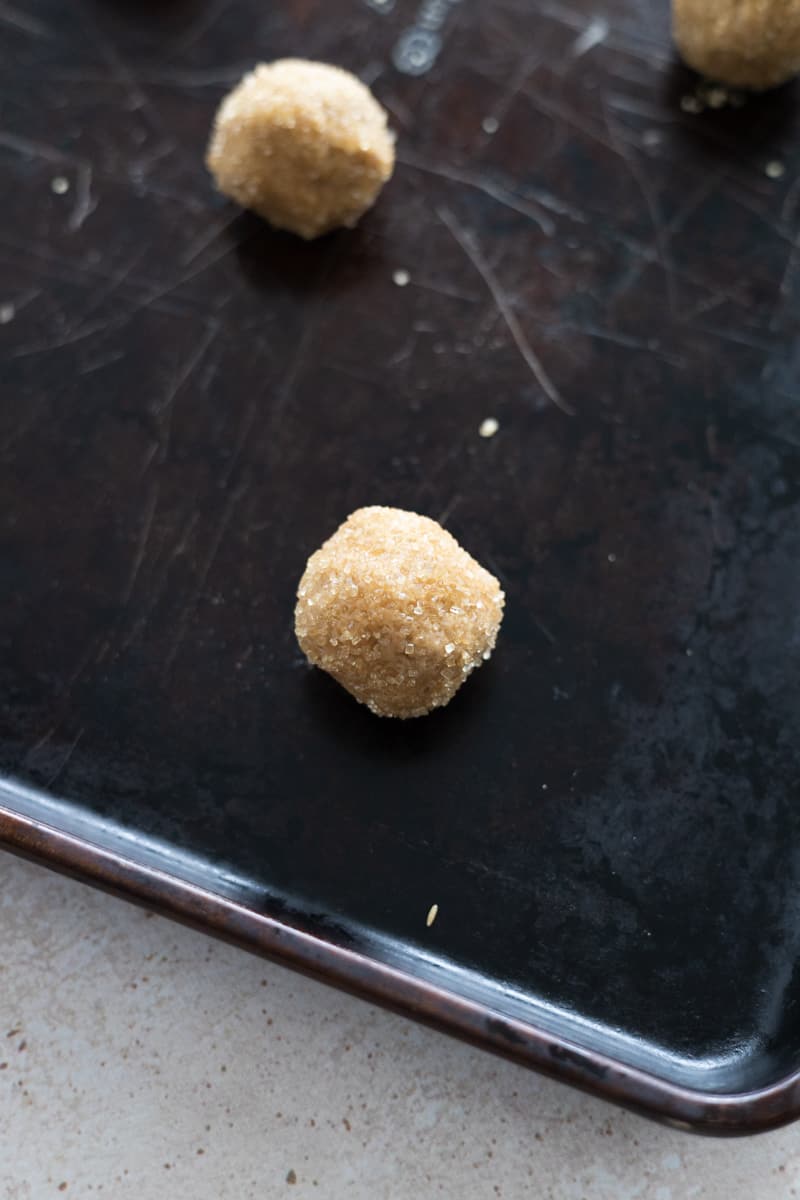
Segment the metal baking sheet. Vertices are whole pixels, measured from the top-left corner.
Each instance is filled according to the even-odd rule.
[[[798,413],[798,124],[794,86],[760,98],[698,97],[696,79],[674,62],[665,3],[372,0],[143,4],[20,2],[1,16],[0,218],[0,841],[18,850],[656,1116],[715,1132],[761,1129],[796,1117],[799,1102],[800,420]],[[355,506],[392,503],[437,517],[504,582],[509,604],[497,653],[444,712],[405,724],[377,720],[302,661],[292,635],[293,592],[307,556]],[[398,136],[398,171],[360,227],[308,244],[272,230],[213,194],[201,158],[218,99],[253,62],[292,54],[335,62],[359,72],[387,107]],[[477,435],[486,416],[500,422],[494,438]]]

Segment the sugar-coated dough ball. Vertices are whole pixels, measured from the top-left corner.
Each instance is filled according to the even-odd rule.
[[[294,626],[301,647],[311,663],[327,671],[356,698],[380,716],[418,717],[448,702],[471,672],[492,654],[502,617],[505,597],[496,578],[478,564],[439,523],[414,513],[387,507],[365,507],[354,512],[309,560],[299,587]]]
[[[734,87],[761,90],[782,84],[800,71],[800,0],[673,0],[673,30],[676,43],[685,61],[696,70],[714,80]]]
[[[228,95],[218,109],[206,160],[220,191],[275,225],[310,239],[341,226],[352,226],[374,202],[394,167],[394,137],[387,127],[387,115],[366,86],[348,71],[326,64],[297,59],[286,59],[256,66]]]

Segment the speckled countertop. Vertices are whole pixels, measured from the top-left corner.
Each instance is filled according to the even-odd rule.
[[[117,1200],[262,1200],[273,1197],[361,1197],[377,1200],[436,1195],[489,1198],[534,1196],[539,1200],[784,1200],[800,1193],[800,1139],[796,1128],[731,1143],[695,1138],[657,1126],[183,928],[0,853],[0,1199],[9,1200],[110,1196]]]

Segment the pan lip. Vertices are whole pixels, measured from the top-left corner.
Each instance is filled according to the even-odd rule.
[[[800,1118],[800,1069],[754,1091],[712,1093],[679,1085],[518,1018],[507,1017],[495,1009],[347,947],[336,944],[275,917],[256,912],[240,902],[49,824],[0,803],[0,848],[144,906],[183,923],[429,1025],[592,1094],[678,1128],[708,1135],[747,1135],[774,1129]]]

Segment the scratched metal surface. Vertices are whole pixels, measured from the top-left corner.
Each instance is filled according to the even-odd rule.
[[[698,1088],[755,1086],[788,1071],[798,1056],[798,767],[800,420],[797,409],[797,98],[793,88],[733,110],[684,113],[679,102],[694,82],[674,64],[661,2],[416,4],[319,0],[136,4],[16,0],[0,7],[0,262],[3,399],[0,417],[0,765],[22,807],[242,899],[512,1012],[557,1022],[570,1036]],[[381,724],[300,662],[291,631],[292,592],[306,556],[352,508],[367,502],[404,505],[438,517],[502,578],[510,599],[499,652],[446,711],[418,723]],[[314,56],[352,67],[376,88],[399,134],[398,173],[359,230],[309,245],[272,232],[212,194],[201,157],[219,96],[256,58]],[[501,422],[493,440],[476,436],[485,416]]]

